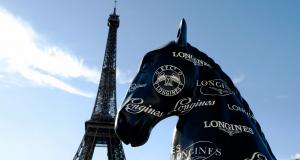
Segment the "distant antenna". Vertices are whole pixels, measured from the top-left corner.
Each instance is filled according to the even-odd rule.
[[[118,0],[114,0],[114,14],[116,14],[117,1]]]
[[[116,8],[117,2],[117,0],[114,0],[114,6],[115,4],[114,8]]]

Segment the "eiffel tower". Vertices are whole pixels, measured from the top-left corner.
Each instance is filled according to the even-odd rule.
[[[117,30],[119,26],[119,15],[116,14],[116,7],[114,7],[114,13],[109,15],[108,22],[109,30],[106,47],[100,82],[95,103],[92,114],[90,120],[85,122],[85,133],[80,145],[75,155],[73,160],[90,160],[92,159],[95,147],[107,147],[107,152],[108,160],[126,160],[121,141],[117,137],[114,130],[114,124],[116,113],[116,50]]]

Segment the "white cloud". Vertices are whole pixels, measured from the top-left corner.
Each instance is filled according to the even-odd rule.
[[[243,74],[238,75],[240,76],[235,77],[232,79],[234,84],[238,84],[243,82],[245,79],[245,75]]]
[[[81,78],[94,83],[98,83],[98,71],[94,68],[87,67],[83,64],[83,60],[56,46],[49,46],[41,45],[41,38],[28,23],[5,10],[0,8],[0,71],[1,79],[12,76],[17,77],[21,77],[35,85],[55,88],[74,94],[89,97],[92,95],[80,90],[65,82],[66,79]]]
[[[296,155],[292,156],[292,160],[300,160],[300,154],[294,154]]]
[[[124,71],[119,68],[117,68],[116,73],[117,82],[120,84],[127,84],[132,82],[133,78],[133,74],[131,70]]]

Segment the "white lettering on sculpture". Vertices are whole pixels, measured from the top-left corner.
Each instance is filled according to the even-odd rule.
[[[181,113],[179,114],[184,114],[188,112],[197,107],[212,106],[216,105],[215,104],[215,100],[211,101],[212,100],[206,101],[202,101],[199,99],[198,101],[194,102],[192,102],[192,98],[188,97],[186,98],[180,99],[176,104],[173,110],[173,111],[177,111]]]
[[[243,160],[268,160],[266,156],[261,153],[257,152],[253,153],[253,154],[251,158],[247,158]]]
[[[253,129],[249,127],[241,125],[227,123],[222,121],[211,120],[213,121],[206,121],[202,122],[204,123],[204,128],[218,128],[218,129],[223,131],[227,133],[231,136],[235,135],[233,134],[242,133],[247,133],[254,134]]]
[[[195,57],[191,54],[182,52],[171,52],[173,53],[173,57],[177,57],[182,58],[193,63],[194,65],[199,66],[206,66],[210,68],[213,68],[208,63],[202,60]]]
[[[131,100],[130,98],[129,104],[128,102],[125,106],[125,110],[130,113],[133,114],[137,114],[142,112],[150,114],[157,117],[162,117],[164,115],[163,112],[159,111],[155,110],[157,109],[152,108],[152,105],[145,105],[143,104],[144,100],[141,98],[132,98]]]
[[[196,85],[196,86],[201,88],[200,89],[201,94],[205,95],[216,96],[226,96],[231,94],[235,94],[234,93],[227,85],[226,82],[220,79],[215,79],[211,80],[203,80],[201,81],[197,80]]]
[[[145,87],[148,85],[146,84],[138,84],[132,83],[130,87],[129,88],[129,92],[135,91],[136,89]]]
[[[172,159],[177,160],[204,160],[209,159],[213,157],[218,157],[222,155],[222,150],[219,148],[213,143],[209,141],[199,141],[192,144],[184,149],[182,149],[181,145],[178,145],[174,146],[172,155]]]
[[[243,108],[239,106],[235,105],[231,105],[227,104],[229,110],[233,111],[240,112],[246,115],[250,118],[255,119],[253,114],[249,111],[250,112],[247,111]]]

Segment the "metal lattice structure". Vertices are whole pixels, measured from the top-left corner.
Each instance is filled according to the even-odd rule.
[[[107,155],[109,160],[126,160],[121,141],[117,137],[114,130],[114,124],[116,113],[116,52],[117,30],[119,26],[119,15],[116,14],[116,8],[114,8],[114,12],[109,17],[108,22],[109,30],[106,47],[104,59],[100,81],[96,99],[92,114],[90,120],[85,122],[85,134],[77,151],[75,155],[73,160],[90,160],[92,159],[95,147],[107,147]]]

